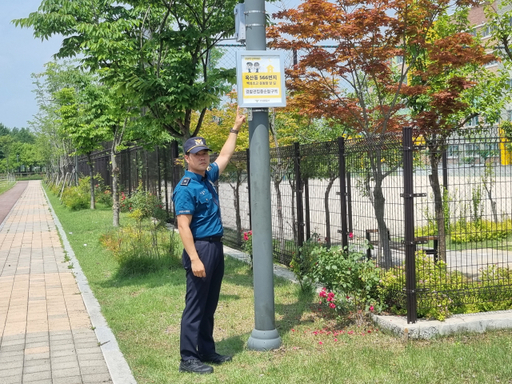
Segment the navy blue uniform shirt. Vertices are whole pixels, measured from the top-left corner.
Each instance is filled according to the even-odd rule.
[[[218,196],[214,188],[214,183],[219,179],[219,170],[218,166],[215,162],[210,164],[204,176],[188,171],[186,171],[184,176],[178,184],[173,193],[173,198],[176,215],[192,215],[192,220],[190,226],[191,231],[194,238],[203,238],[213,236],[223,236],[223,231]]]

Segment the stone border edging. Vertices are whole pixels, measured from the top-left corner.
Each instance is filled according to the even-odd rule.
[[[431,339],[436,337],[467,333],[481,333],[492,330],[512,329],[512,310],[506,310],[502,311],[484,312],[478,313],[454,315],[443,321],[419,319],[415,324],[407,324],[406,316],[393,316],[371,315],[372,319],[381,329],[389,331],[396,335],[404,338],[419,339]]]
[[[63,228],[49,200],[45,190],[42,188],[45,197],[56,226],[61,237],[64,248],[73,265],[73,273],[80,291],[86,308],[99,343],[113,382],[113,384],[137,384],[131,370],[120,349],[114,334],[113,334],[101,312],[101,308],[90,287],[87,279],[81,268],[73,250],[70,245]]]

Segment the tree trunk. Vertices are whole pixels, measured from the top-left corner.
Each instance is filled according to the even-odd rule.
[[[240,209],[240,187],[242,183],[242,170],[237,169],[236,185],[229,184],[233,191],[234,203],[235,213],[236,235],[236,244],[241,245],[242,243],[242,227]]]
[[[489,198],[491,201],[491,207],[494,220],[495,223],[498,223],[499,219],[498,216],[497,207],[497,203],[491,198],[493,197],[489,197]]]
[[[492,194],[492,190],[495,183],[494,174],[492,168],[492,164],[485,162],[485,168],[484,175],[481,179],[491,205],[491,208],[494,222],[497,223],[499,221],[497,209],[497,204],[494,200]]]
[[[88,159],[88,163],[90,174],[90,209],[94,210],[95,208],[95,193],[94,172],[94,166],[91,157],[91,152],[87,154]]]
[[[117,165],[117,157],[114,148],[112,148],[111,153],[112,175],[112,186],[113,208],[113,227],[119,227],[120,222],[119,218],[120,218],[119,212],[120,213],[119,195],[118,188],[119,169]]]
[[[379,255],[382,249],[382,260],[378,256],[378,264],[386,269],[392,268],[392,256],[390,244],[389,233],[385,220],[385,198],[383,194],[382,187],[383,176],[378,174],[375,178],[375,185],[373,190],[374,202],[374,210],[378,225],[379,244],[378,249]]]
[[[284,264],[286,263],[285,258],[284,260],[285,249],[284,226],[284,220],[282,208],[282,197],[280,189],[280,184],[283,178],[274,178],[274,188],[276,192],[277,205],[278,227],[278,238],[280,245],[279,257],[279,261]]]
[[[443,202],[443,194],[440,186],[438,169],[440,157],[436,155],[436,151],[431,150],[430,153],[431,172],[430,181],[434,196],[435,213],[438,235],[438,259],[446,262],[446,238],[445,221]]]

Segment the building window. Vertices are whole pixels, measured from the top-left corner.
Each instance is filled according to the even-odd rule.
[[[482,37],[489,37],[491,34],[491,27],[489,26],[484,26],[484,28],[483,26],[481,30],[482,34]]]
[[[448,146],[447,155],[449,157],[455,157],[459,156],[459,145],[450,145]]]
[[[476,157],[479,149],[479,145],[477,144],[466,144],[465,146],[465,150],[466,156],[471,157]]]

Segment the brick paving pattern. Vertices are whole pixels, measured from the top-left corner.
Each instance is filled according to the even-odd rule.
[[[110,374],[72,271],[68,267],[58,233],[39,181],[30,181],[16,204],[0,227],[0,384],[88,384],[113,383]],[[0,195],[0,205],[4,204]]]

